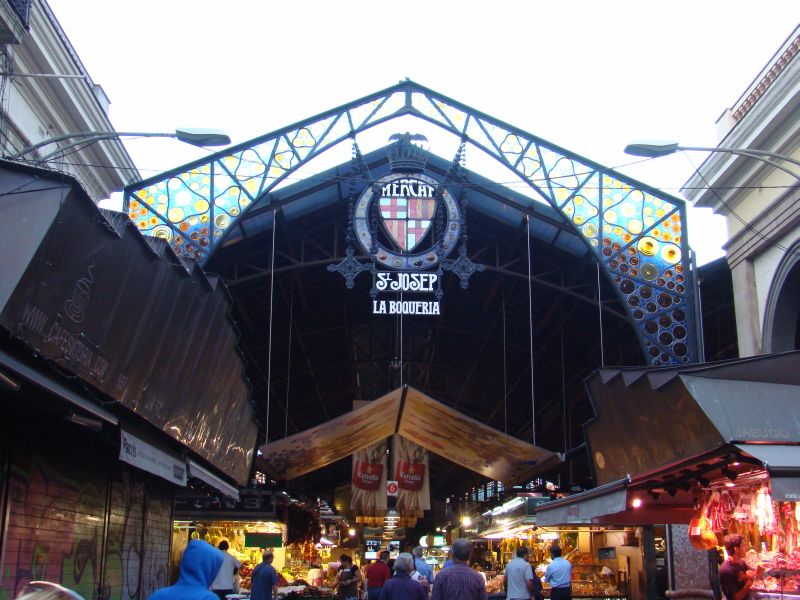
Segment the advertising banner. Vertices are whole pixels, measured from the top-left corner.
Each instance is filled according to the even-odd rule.
[[[106,219],[78,187],[57,174],[50,180],[0,169],[2,188],[26,189],[29,193],[14,197],[15,208],[0,224],[0,239],[9,244],[0,273],[0,326],[60,370],[75,376],[148,421],[241,484],[247,481],[258,431],[248,382],[244,375],[244,362],[238,350],[238,333],[231,320],[231,302],[222,285],[211,286],[200,268],[188,273],[169,252],[159,257],[122,215],[121,220]],[[43,184],[49,190],[36,191]]]
[[[396,507],[401,516],[421,516],[421,512],[430,509],[430,490],[428,474],[428,452],[422,447],[396,434],[393,438],[393,474],[398,483]]]
[[[379,516],[387,509],[386,480],[387,446],[386,438],[353,454],[352,461],[351,493],[350,508],[353,514],[364,516]]]
[[[119,459],[143,470],[163,478],[177,485],[186,486],[187,482],[187,473],[186,464],[182,459],[173,456],[149,444],[126,432],[121,430],[121,439]]]

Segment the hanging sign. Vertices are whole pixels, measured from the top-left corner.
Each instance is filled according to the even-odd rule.
[[[387,443],[385,439],[377,443],[360,450],[353,454],[351,485],[351,493],[350,508],[353,514],[360,516],[377,516],[387,509],[386,497],[382,492],[386,484],[386,469]]]
[[[398,483],[398,487],[396,507],[400,514],[404,516],[421,515],[422,511],[430,510],[430,494],[428,472],[428,450],[396,434],[393,438],[393,472]]]
[[[399,141],[386,148],[392,172],[367,187],[354,202],[350,223],[350,236],[370,260],[372,265],[366,265],[355,259],[355,247],[348,245],[347,256],[340,264],[328,266],[329,271],[338,271],[346,278],[348,288],[352,288],[355,277],[361,272],[369,270],[374,278],[371,293],[373,315],[441,315],[442,279],[444,271],[452,271],[461,279],[461,287],[466,288],[471,273],[484,270],[485,266],[472,263],[466,256],[465,225],[462,208],[444,183],[426,174],[427,151],[410,141],[425,139],[422,135],[401,134],[390,137]],[[463,160],[464,144],[459,147],[452,169],[444,176],[445,182]],[[458,259],[449,258],[458,247]]]
[[[185,462],[162,451],[126,432],[121,430],[121,439],[119,459],[145,471],[163,478],[177,485],[186,486],[187,482],[187,470]]]
[[[446,188],[437,193],[439,181],[420,173],[392,173],[365,190],[356,202],[354,223],[356,239],[363,251],[373,256],[378,265],[399,271],[378,271],[375,275],[373,287],[373,314],[440,315],[439,297],[429,298],[440,290],[441,280],[438,272],[421,272],[437,267],[441,259],[450,254],[459,240],[461,228],[461,209]]]

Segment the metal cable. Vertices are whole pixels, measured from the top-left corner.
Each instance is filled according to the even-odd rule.
[[[276,224],[277,226],[276,216],[277,210],[273,210],[273,222],[271,262],[270,273],[270,299],[269,322],[268,345],[268,362],[267,385],[267,399],[266,410],[265,433],[265,444],[269,444],[270,407],[271,393],[271,361],[272,339],[273,312],[274,300],[274,275],[275,253]]]
[[[601,366],[605,367],[604,358],[604,348],[603,329],[602,306],[601,289],[600,266],[599,261],[596,263],[597,271],[597,296],[598,306],[599,322],[600,342],[601,362]]]
[[[400,386],[402,389],[404,382],[404,361],[403,350],[404,346],[403,339],[403,313],[401,308],[399,316],[399,344],[400,348],[399,352],[400,364]],[[403,295],[402,290],[400,293],[400,304],[402,307]]]
[[[532,288],[532,270],[530,232],[530,215],[526,215],[526,224],[528,263],[528,277],[529,299],[529,324],[530,346],[530,351],[531,391],[532,421],[532,437],[533,445],[536,446],[535,411],[535,390],[534,385],[535,381],[534,370],[534,351],[533,328]]]
[[[504,281],[502,287],[502,308],[503,330],[503,386],[504,408],[504,432],[508,434],[507,409],[507,371],[506,324],[505,288]]]
[[[287,359],[287,376],[286,393],[285,416],[285,432],[284,436],[288,438],[289,403],[290,387],[291,380],[290,378],[291,372],[291,357],[292,345],[293,323],[293,309],[294,291],[293,278],[290,282],[291,287],[290,302],[289,329],[289,337]]]

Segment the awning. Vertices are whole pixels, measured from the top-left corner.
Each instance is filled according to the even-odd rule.
[[[239,492],[237,488],[228,483],[191,459],[188,459],[188,463],[189,477],[194,477],[213,487],[225,495],[239,501]]]
[[[0,201],[0,326],[6,339],[15,339],[30,351],[119,403],[119,415],[134,412],[241,484],[247,481],[258,431],[244,360],[238,349],[239,334],[231,318],[231,301],[222,284],[173,252],[164,239],[142,237],[127,214],[99,210],[73,177],[0,160],[0,189],[18,191]],[[77,399],[79,395],[53,391],[95,416],[108,421],[103,411]],[[50,385],[37,376],[39,385]]]
[[[0,349],[0,364],[26,379],[60,397],[86,412],[113,425],[118,425],[117,417],[94,402],[84,398],[77,393],[71,390],[54,379],[27,365],[8,354]]]
[[[496,539],[500,539],[514,537],[529,529],[537,524],[536,517],[528,515],[509,519],[504,522],[499,523],[478,532],[481,538]]]
[[[596,481],[601,484],[610,483],[630,474],[635,478],[718,450],[729,444],[800,444],[800,421],[785,417],[792,414],[800,393],[800,350],[780,354],[751,357],[716,363],[686,365],[677,367],[601,369],[587,379],[586,384],[596,416],[584,425],[587,442],[590,447]]]
[[[501,481],[508,485],[531,479],[536,474],[546,471],[560,462],[561,457],[555,453],[501,432],[465,415],[410,386],[403,386],[363,406],[315,427],[260,447],[261,467],[275,479],[289,480],[330,464],[391,435],[397,434],[438,455],[493,480]]]
[[[737,448],[762,462],[767,469],[771,479],[772,497],[774,501],[800,501],[800,445],[758,444],[736,444]]]
[[[536,511],[536,524],[540,526],[571,524],[591,524],[594,518],[625,511],[627,503],[627,486],[630,480],[626,478],[602,486],[541,505]]]

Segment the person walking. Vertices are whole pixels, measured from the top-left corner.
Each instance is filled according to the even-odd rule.
[[[209,589],[223,562],[223,553],[212,545],[202,540],[190,540],[181,558],[178,581],[173,585],[159,589],[149,596],[149,600],[218,600],[217,596]]]
[[[250,600],[270,600],[277,598],[278,576],[276,571],[272,564],[274,556],[272,551],[265,551],[262,556],[262,562],[254,568],[251,577],[251,589]]]
[[[545,573],[544,581],[550,583],[551,589],[550,600],[571,600],[571,575],[572,567],[569,561],[562,557],[562,550],[559,546],[554,544],[550,549],[550,553],[553,560],[547,567]]]
[[[462,537],[453,541],[452,548],[453,565],[444,570],[440,571],[433,584],[431,600],[487,600],[487,594],[484,580],[482,576],[468,566],[471,550],[471,543]]]
[[[415,569],[414,560],[413,556],[408,553],[401,553],[397,558],[394,565],[395,575],[385,583],[380,591],[379,600],[427,600],[427,593],[420,582],[412,579],[411,574]]]
[[[417,580],[420,577],[424,577],[423,587],[429,588],[432,584],[434,578],[432,568],[423,558],[423,549],[420,545],[413,549],[414,563],[415,569],[418,574]]]
[[[372,564],[368,567],[365,574],[367,593],[367,600],[378,600],[382,589],[386,582],[393,577],[388,565],[390,553],[384,549],[379,556],[379,560]]]
[[[219,598],[219,600],[225,600],[226,595],[234,593],[234,578],[241,566],[241,562],[229,553],[228,554],[229,544],[227,540],[221,540],[218,545],[218,549],[224,553],[223,562],[216,577],[211,585],[211,589]]]
[[[509,600],[528,600],[533,597],[537,600],[541,600],[541,583],[538,588],[539,592],[537,595],[537,588],[534,581],[535,576],[529,561],[529,551],[527,547],[522,546],[516,550],[516,557],[507,564],[504,573],[504,588],[506,591],[506,598]]]

